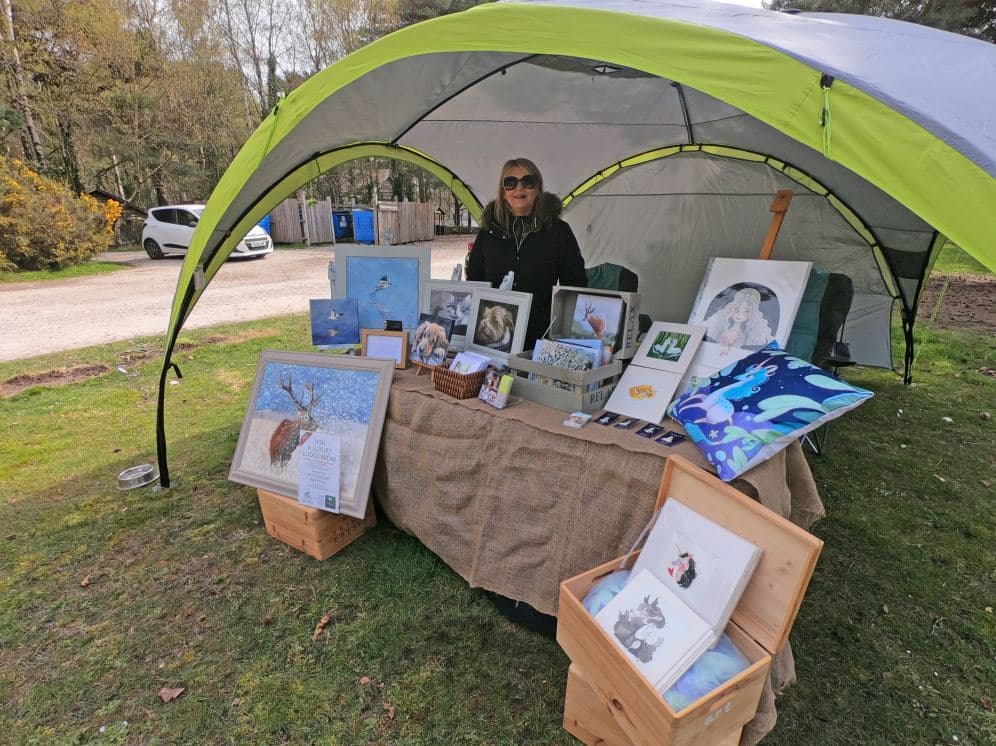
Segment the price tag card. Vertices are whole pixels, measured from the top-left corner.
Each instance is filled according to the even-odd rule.
[[[339,436],[335,434],[315,432],[301,432],[301,438],[298,483],[298,499],[300,503],[329,512],[338,513],[341,463],[340,458],[341,445]]]

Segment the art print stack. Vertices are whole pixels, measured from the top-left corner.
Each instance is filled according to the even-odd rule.
[[[601,354],[602,342],[596,342],[597,347],[584,344],[577,344],[570,340],[557,340],[543,339],[537,341],[532,357],[532,361],[568,370],[585,371],[601,365]],[[529,378],[560,389],[570,391],[576,390],[578,386],[569,382],[553,379],[535,374],[530,374]],[[578,340],[586,342],[592,342],[596,340]]]
[[[661,510],[626,586],[594,617],[660,693],[666,692],[689,667],[720,638],[761,557],[762,550],[675,499],[668,499]]]
[[[669,404],[675,393],[703,338],[705,327],[663,322],[655,322],[648,331],[639,349],[606,404],[608,410],[656,424],[662,420]]]

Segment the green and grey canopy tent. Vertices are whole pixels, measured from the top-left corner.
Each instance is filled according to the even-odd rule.
[[[164,423],[165,385],[177,334],[206,286],[244,233],[294,190],[341,162],[373,155],[409,160],[436,174],[477,217],[493,192],[498,166],[509,157],[525,156],[539,163],[548,189],[561,194],[588,266],[611,260],[639,274],[642,310],[657,320],[684,320],[709,256],[756,257],[768,223],[767,207],[776,190],[790,187],[797,194],[779,237],[775,258],[811,260],[824,270],[847,273],[855,283],[855,299],[845,329],[855,361],[891,367],[890,318],[895,303],[901,309],[906,339],[906,377],[912,364],[912,332],[919,296],[933,260],[948,238],[991,268],[996,262],[996,45],[887,19],[833,14],[788,14],[711,2],[684,3],[666,0],[541,0],[488,4],[400,30],[363,48],[312,77],[277,105],[237,155],[210,197],[181,270],[169,324],[159,392],[157,435],[161,482],[168,487]]]

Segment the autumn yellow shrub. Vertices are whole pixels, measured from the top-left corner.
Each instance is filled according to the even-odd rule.
[[[113,238],[113,225],[120,213],[121,204],[109,202],[105,206],[89,196],[78,198],[67,188],[57,182],[39,175],[17,160],[0,156],[0,271],[55,269],[84,262],[108,248]]]

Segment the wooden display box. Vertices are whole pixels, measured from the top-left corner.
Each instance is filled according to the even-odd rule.
[[[622,344],[613,356],[615,361],[633,358],[638,349],[640,293],[557,285],[552,288],[551,318],[554,322],[548,335],[551,339],[572,337],[571,326],[577,305],[578,293],[611,297],[621,297],[624,302],[622,328],[621,332]]]
[[[618,359],[607,365],[584,371],[570,370],[532,361],[532,351],[509,355],[508,365],[514,378],[513,391],[516,395],[565,412],[583,411],[591,413],[602,409],[614,389],[618,377],[622,371],[622,363]],[[574,384],[577,390],[568,391],[527,377],[530,373]],[[594,389],[588,390],[589,385],[596,385]]]
[[[620,568],[622,556],[561,583],[557,640],[572,661],[573,679],[569,678],[565,708],[565,728],[587,743],[621,743],[702,746],[731,740],[754,717],[773,655],[785,646],[822,547],[822,541],[677,455],[668,457],[656,505],[659,509],[667,499],[676,499],[763,549],[760,561],[724,632],[751,663],[748,668],[720,687],[676,713],[581,603],[596,581]],[[591,706],[596,699],[601,707]]]
[[[365,517],[361,520],[352,517],[331,513],[301,504],[293,499],[263,490],[258,488],[259,501],[267,532],[273,537],[318,560],[324,560],[336,553],[374,526],[376,522],[372,499],[368,501]]]

